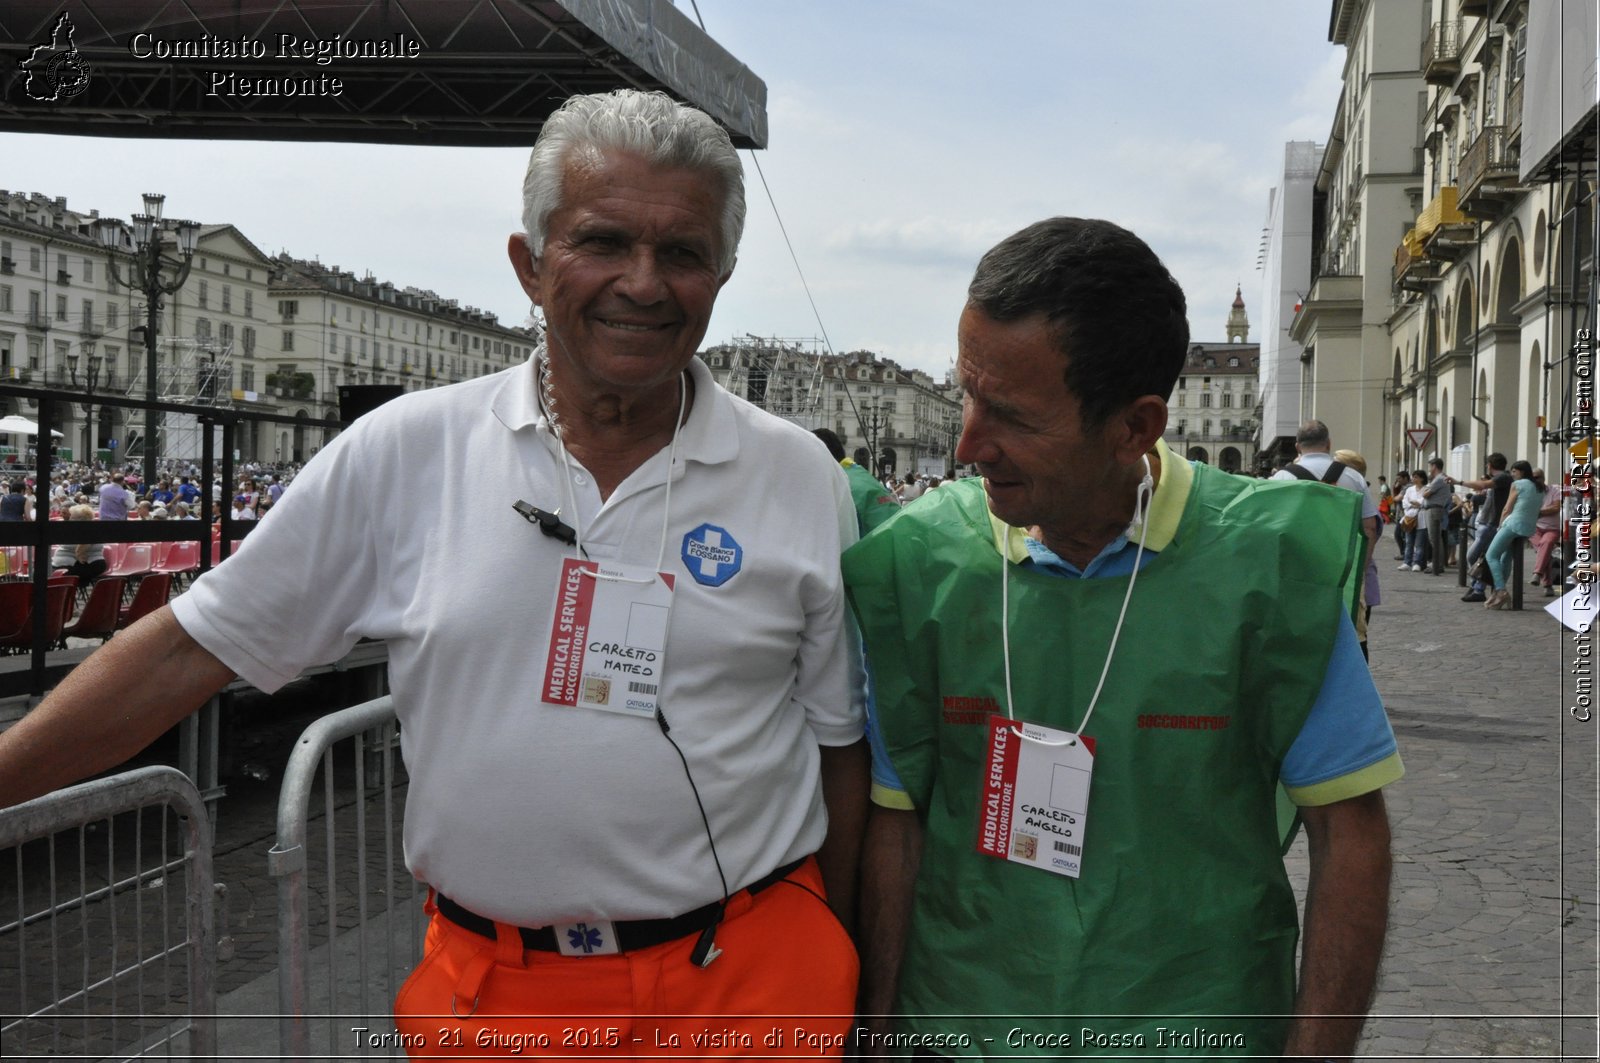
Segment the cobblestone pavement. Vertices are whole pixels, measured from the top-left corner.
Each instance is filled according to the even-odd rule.
[[[1453,568],[1442,576],[1396,571],[1389,561],[1380,565],[1383,604],[1374,609],[1369,635],[1373,673],[1390,713],[1408,774],[1386,792],[1393,828],[1396,863],[1390,934],[1381,979],[1362,1050],[1368,1058],[1596,1058],[1596,726],[1571,717],[1576,645],[1544,609],[1548,601],[1531,588],[1522,612],[1492,611],[1463,601]]]

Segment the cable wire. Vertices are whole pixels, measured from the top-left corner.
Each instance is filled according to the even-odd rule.
[[[809,284],[770,187],[754,150],[746,149],[761,183],[815,319],[826,351],[831,356],[837,356]],[[876,478],[879,468],[878,456],[871,445],[872,435],[849,387],[846,378],[840,377],[845,383],[843,391],[863,438],[868,441],[871,465],[869,470]],[[696,0],[691,0],[695,18],[703,32],[708,32]]]

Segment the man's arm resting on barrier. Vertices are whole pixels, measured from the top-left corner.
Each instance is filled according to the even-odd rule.
[[[869,1033],[888,1033],[898,986],[898,978],[912,908],[913,892],[922,854],[923,829],[916,811],[872,806],[868,818],[862,864],[861,933],[862,958],[860,1000],[858,1010]],[[879,1051],[868,1045],[861,1050],[864,1057],[877,1058]]]
[[[1352,1054],[1371,1001],[1387,925],[1391,871],[1390,830],[1381,790],[1321,806],[1302,807],[1300,811],[1309,843],[1310,865],[1299,988],[1284,1057],[1347,1058]]]
[[[828,815],[828,833],[817,857],[830,905],[845,928],[855,934],[856,887],[868,798],[870,757],[865,739],[846,746],[820,746],[821,760],[820,767],[824,801]]]
[[[0,736],[0,809],[49,792],[125,762],[195,710],[233,679],[234,673],[196,642],[178,623],[166,606],[119,634],[76,667],[38,706]]]

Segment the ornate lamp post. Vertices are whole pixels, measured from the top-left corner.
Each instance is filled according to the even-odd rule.
[[[147,315],[145,329],[146,367],[146,399],[152,406],[146,412],[143,473],[143,482],[147,485],[156,482],[157,439],[159,415],[152,405],[158,400],[157,365],[157,331],[163,296],[173,294],[181,288],[189,273],[198,235],[199,223],[191,220],[162,219],[164,195],[147,193],[143,197],[144,213],[132,215],[132,274],[126,281],[118,268],[115,255],[110,256],[109,268],[115,283],[145,295]],[[122,222],[104,217],[97,223],[100,243],[114,252],[121,247]],[[163,269],[169,272],[171,280],[163,280]]]
[[[95,427],[93,417],[93,399],[99,379],[102,357],[96,354],[88,354],[86,358],[86,370],[83,383],[87,397],[85,401],[79,404],[85,413],[85,464],[92,464],[97,451]],[[79,385],[78,370],[79,355],[68,354],[67,359],[71,381],[74,387]]]
[[[880,430],[886,426],[881,413],[881,405],[879,401],[875,400],[864,405],[864,411],[867,417],[868,444],[872,466],[870,470],[875,479],[881,474],[878,443]]]

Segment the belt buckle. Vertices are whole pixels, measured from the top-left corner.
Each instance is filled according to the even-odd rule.
[[[595,920],[580,922],[556,924],[552,925],[559,953],[564,956],[579,957],[606,955],[615,955],[621,952],[613,922],[605,920]]]

